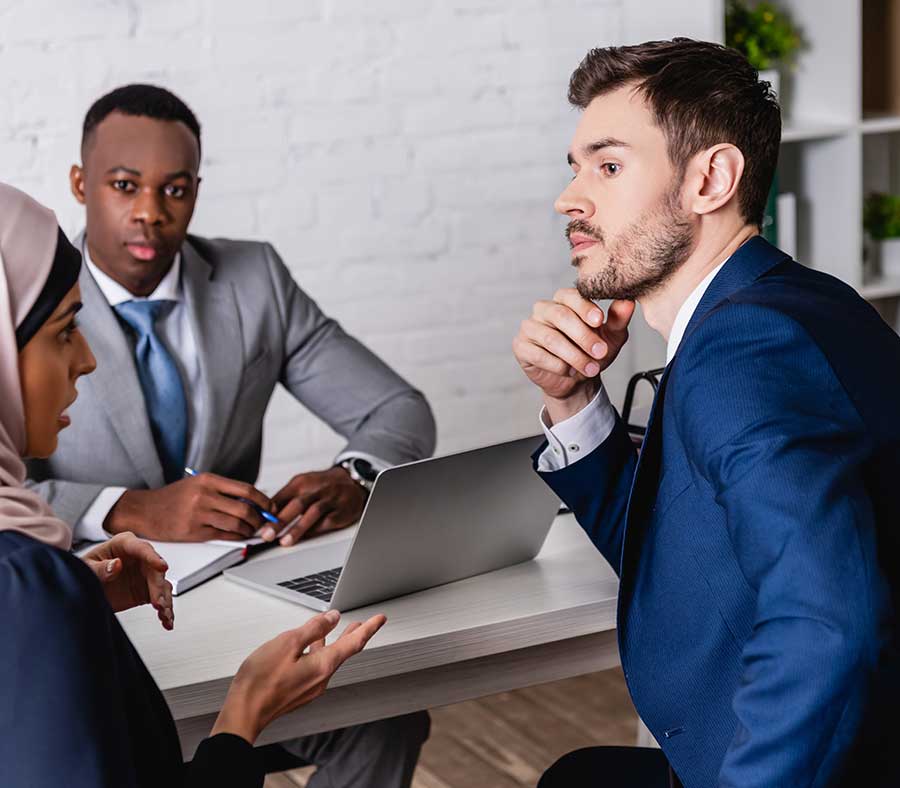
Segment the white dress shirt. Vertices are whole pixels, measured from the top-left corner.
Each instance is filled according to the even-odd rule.
[[[616,413],[602,384],[600,389],[592,401],[579,412],[555,425],[550,426],[546,408],[541,408],[539,420],[549,445],[539,458],[538,469],[543,472],[560,470],[588,455],[603,443],[613,430],[616,418]],[[710,284],[728,260],[725,260],[713,269],[697,286],[679,308],[672,326],[667,344],[666,365],[674,358],[691,318]]]
[[[170,269],[152,293],[146,298],[135,296],[98,268],[91,258],[85,241],[82,250],[84,262],[110,306],[114,307],[126,301],[170,300],[175,302],[173,308],[162,315],[156,323],[156,333],[171,354],[181,377],[187,404],[187,429],[186,460],[188,465],[193,465],[198,451],[199,430],[193,428],[200,422],[203,407],[202,388],[202,371],[188,311],[183,302],[181,279],[181,253],[177,254]],[[100,541],[109,537],[103,529],[103,522],[111,509],[125,491],[124,487],[107,487],[101,492],[74,527],[74,540]]]

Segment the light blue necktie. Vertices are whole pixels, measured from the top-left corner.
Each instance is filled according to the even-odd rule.
[[[163,469],[166,483],[170,483],[182,478],[184,474],[187,424],[187,405],[182,381],[176,365],[171,355],[156,333],[155,324],[165,308],[176,303],[170,300],[150,300],[146,301],[126,301],[115,306],[116,313],[129,325],[136,335],[135,361],[154,440]]]

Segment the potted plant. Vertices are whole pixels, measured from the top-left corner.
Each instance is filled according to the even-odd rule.
[[[759,72],[760,80],[768,81],[779,100],[781,91],[781,75],[780,68],[793,66],[795,56],[804,44],[801,33],[787,12],[779,8],[772,2],[749,3],[744,0],[728,0],[725,19],[726,45],[741,51]]]
[[[886,278],[900,280],[900,195],[873,193],[865,198],[863,216],[864,227],[872,240],[873,247],[880,264],[881,275]]]

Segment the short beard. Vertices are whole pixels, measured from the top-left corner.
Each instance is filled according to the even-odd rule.
[[[619,299],[637,300],[661,288],[689,257],[694,243],[694,232],[689,220],[679,206],[680,183],[661,200],[659,205],[645,214],[622,232],[610,248],[607,262],[602,270],[585,277],[578,277],[576,287],[582,297],[589,300]],[[573,259],[572,264],[577,267],[586,259],[582,255]]]

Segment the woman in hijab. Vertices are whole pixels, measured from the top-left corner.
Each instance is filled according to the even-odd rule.
[[[16,189],[0,183],[0,602],[4,636],[0,640],[0,731],[0,786],[66,785],[74,788],[160,786],[262,786],[264,774],[251,746],[266,724],[319,696],[339,664],[360,650],[385,621],[383,615],[350,627],[328,647],[323,640],[340,618],[333,610],[269,641],[248,657],[237,673],[209,738],[200,745],[193,761],[183,765],[176,728],[162,696],[113,613],[145,603],[153,604],[164,628],[174,626],[170,586],[164,578],[166,564],[148,544],[130,534],[119,535],[79,559],[70,554],[71,531],[36,494],[25,488],[23,456],[46,457],[56,449],[57,433],[69,423],[65,410],[76,398],[75,381],[95,368],[95,360],[74,319],[81,301],[77,282],[81,259],[59,228],[53,213]]]

